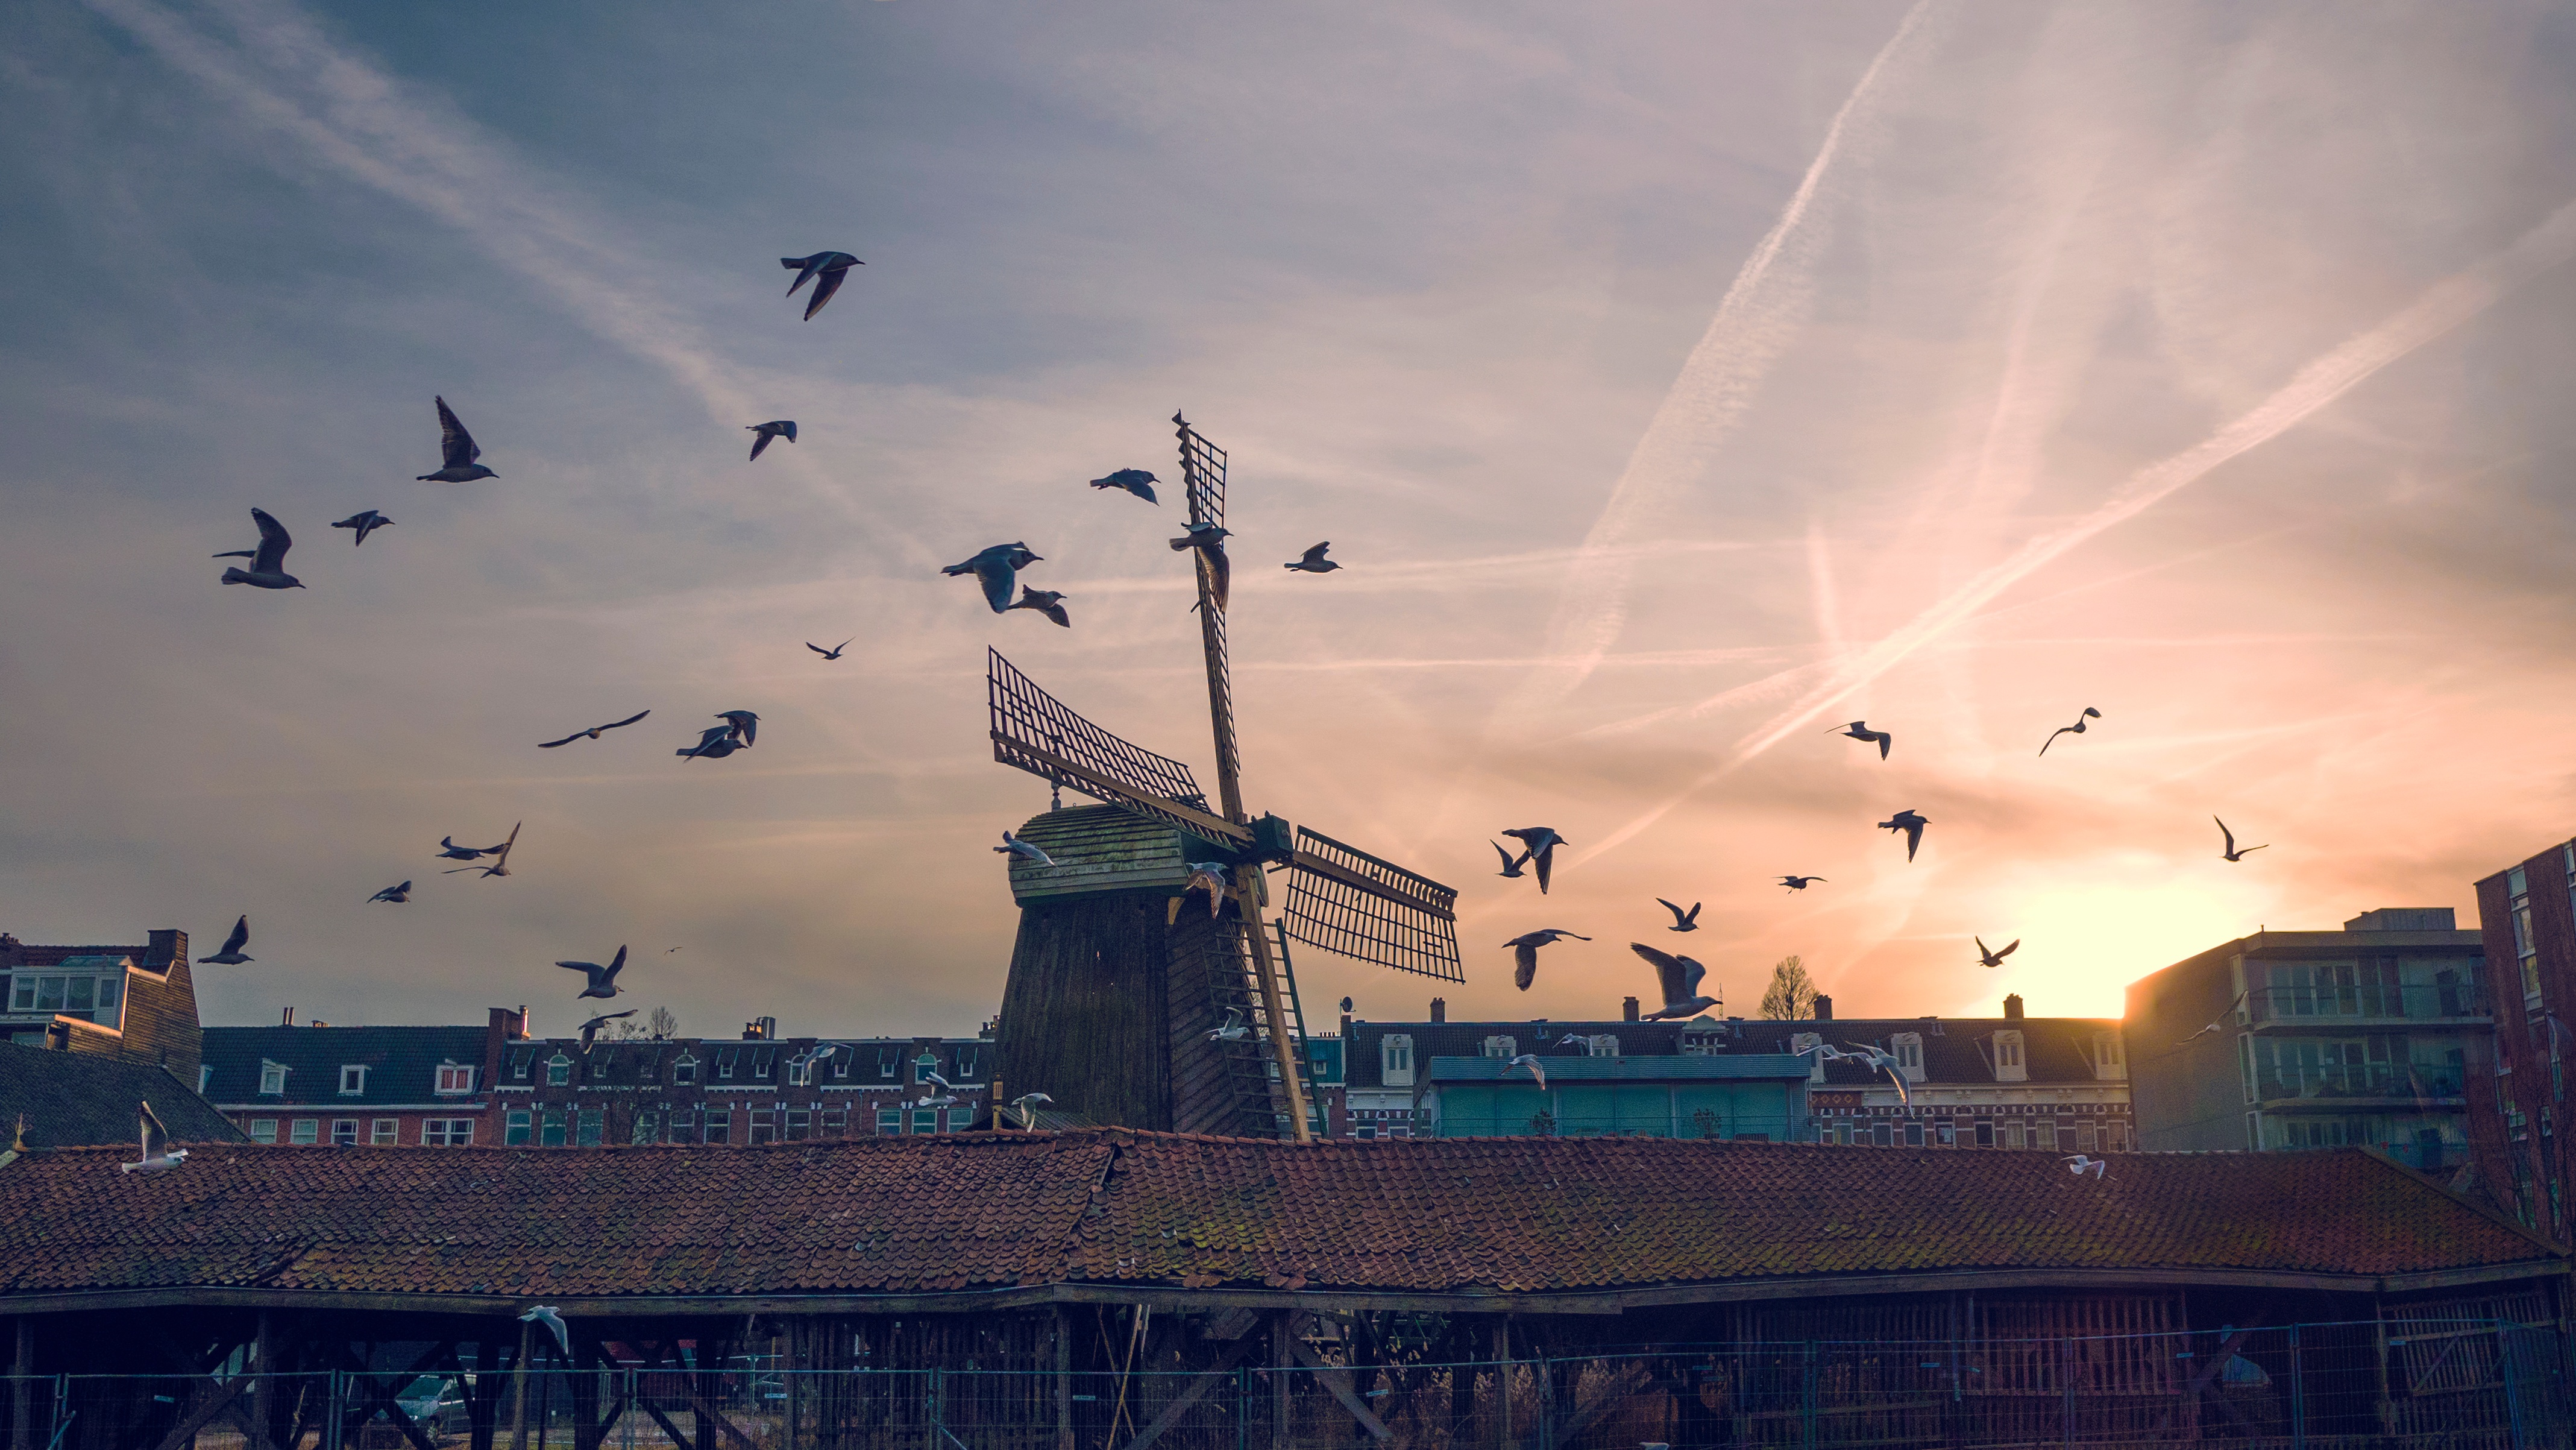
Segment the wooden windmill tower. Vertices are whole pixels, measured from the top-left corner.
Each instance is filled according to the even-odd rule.
[[[1312,1138],[1306,1068],[1286,945],[1290,938],[1325,951],[1452,982],[1463,980],[1454,927],[1454,889],[1271,814],[1250,818],[1243,804],[1228,663],[1226,613],[1209,559],[1193,548],[1219,791],[1212,807],[1187,764],[1126,742],[1059,703],[994,651],[987,664],[994,757],[1055,784],[1060,804],[1017,832],[1053,857],[1053,867],[1012,859],[1009,873],[1022,916],[1003,1002],[995,1073],[1011,1091],[1045,1091],[1058,1106],[1101,1122],[1172,1131]],[[1226,456],[1175,414],[1191,525],[1223,525],[1225,514]],[[1230,890],[1212,913],[1206,893],[1183,894],[1190,863],[1224,862]],[[1263,918],[1271,872],[1286,873],[1288,898],[1276,934]],[[1061,808],[1063,788],[1094,797],[1102,806]],[[1230,1020],[1246,1028],[1238,1037],[1210,1036]]]

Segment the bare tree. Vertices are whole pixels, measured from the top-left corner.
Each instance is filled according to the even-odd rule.
[[[679,1029],[679,1019],[667,1007],[657,1006],[648,1013],[646,1031],[652,1040],[666,1041],[675,1037]]]
[[[1761,1000],[1759,1011],[1764,1018],[1775,1020],[1803,1020],[1812,1018],[1817,991],[1799,956],[1793,954],[1775,964],[1772,979]]]

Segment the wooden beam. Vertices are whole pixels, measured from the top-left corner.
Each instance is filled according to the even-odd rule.
[[[743,1450],[763,1450],[728,1419],[709,1405],[693,1383],[689,1389],[690,1404],[701,1426],[712,1424]]]
[[[219,1385],[210,1380],[196,1387],[199,1398],[160,1441],[158,1450],[180,1450],[202,1429],[233,1406],[253,1381],[253,1375],[238,1375],[228,1383]],[[252,1438],[259,1443],[265,1443],[265,1437],[253,1434]]]
[[[1322,1360],[1302,1339],[1291,1337],[1290,1350],[1300,1363],[1304,1364],[1351,1413],[1373,1439],[1383,1441],[1393,1439],[1393,1432],[1369,1408],[1354,1390],[1351,1371],[1347,1367],[1331,1365]]]
[[[1166,1407],[1125,1446],[1122,1450],[1145,1450],[1181,1419],[1187,1410],[1219,1382],[1232,1373],[1262,1342],[1259,1337],[1248,1335],[1238,1341],[1209,1369],[1192,1378]]]
[[[1601,1417],[1645,1385],[1652,1377],[1651,1367],[1645,1363],[1631,1363],[1623,1368],[1590,1404],[1579,1404],[1556,1426],[1548,1441],[1552,1446],[1573,1443]]]
[[[1405,906],[1441,920],[1455,922],[1455,915],[1451,908],[1356,872],[1311,852],[1295,851],[1292,858],[1293,868],[1309,871],[1377,898]]]
[[[1183,802],[1142,795],[1132,788],[1068,758],[992,731],[996,747],[1006,747],[1011,755],[1031,758],[1053,771],[1091,786],[1112,804],[1123,805],[1151,815],[1159,816],[1214,841],[1241,849],[1249,848],[1255,841],[1250,829]]]

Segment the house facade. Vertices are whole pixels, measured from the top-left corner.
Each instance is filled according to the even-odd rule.
[[[2555,1129],[2568,1104],[2568,1076],[2576,1070],[2576,843],[2561,843],[2476,883],[2484,949],[2481,986],[2493,1009],[2493,1051],[2470,1058],[2474,1076],[2467,1097],[2471,1160],[2487,1194],[2525,1224],[2564,1244],[2576,1238],[2576,1172]]]
[[[15,1044],[122,1058],[165,1068],[186,1083],[196,1080],[201,1058],[199,1023],[185,931],[156,928],[142,945],[72,946],[29,945],[0,932],[0,1031]]]
[[[2292,1150],[2345,1146],[2376,1146],[2425,1171],[2457,1170],[2469,1152],[2470,1109],[2465,1087],[2471,1063],[2491,1056],[2494,1033],[2484,981],[2488,947],[2480,932],[2458,930],[2450,908],[2386,908],[2357,915],[2340,931],[2259,932],[2221,945],[2141,979],[2128,988],[2127,1017],[2142,1147],[2152,1150]]]
[[[253,1142],[295,1146],[460,1147],[493,1141],[488,1122],[494,1099],[491,1089],[494,1066],[525,1025],[525,1009],[489,1008],[484,1026],[330,1026],[321,1024],[207,1028],[199,1091]]]

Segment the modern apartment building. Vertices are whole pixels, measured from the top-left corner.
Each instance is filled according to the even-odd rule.
[[[2354,916],[2341,931],[2263,931],[2224,943],[2131,984],[2125,1020],[2139,1139],[2146,1150],[2289,1150],[2354,1145],[2379,1147],[2428,1172],[2456,1168],[2468,1158],[2469,1110],[2465,1084],[2472,1065],[2489,1052],[2493,1033],[2481,976],[2488,949],[2480,932],[2458,930],[2450,908],[2385,908]]]
[[[2568,1103],[2568,1078],[2576,1064],[2576,903],[2576,843],[2561,843],[2476,883],[2485,950],[2482,986],[2494,1009],[2494,1051],[2471,1061],[2477,1073],[2467,1100],[2473,1162],[2488,1195],[2532,1227],[2565,1244],[2576,1236],[2576,1165],[2571,1165],[2555,1128]]]

